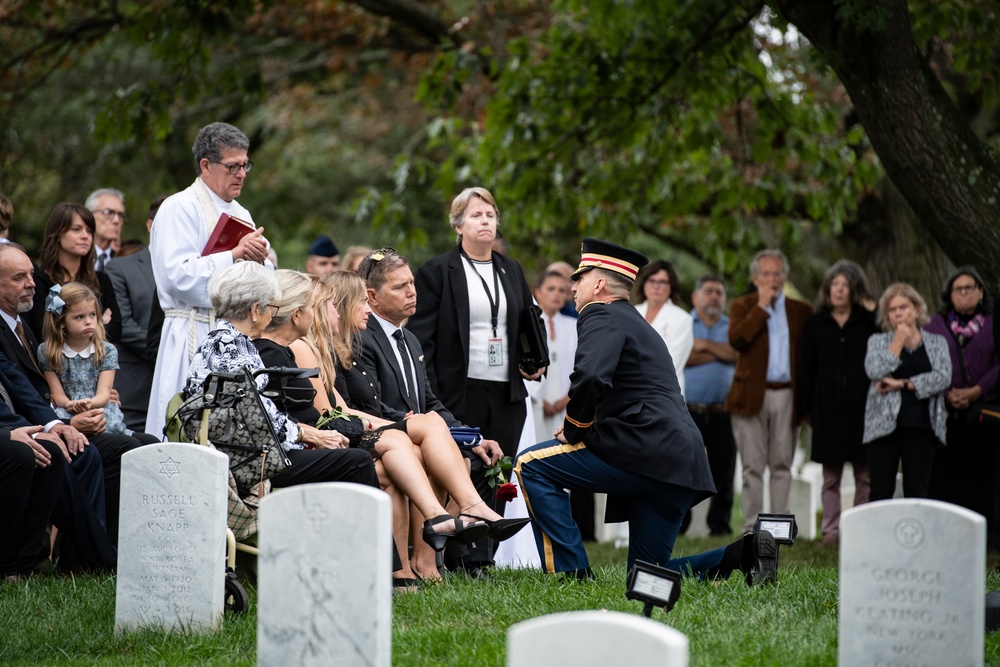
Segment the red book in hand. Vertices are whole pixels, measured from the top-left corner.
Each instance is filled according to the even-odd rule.
[[[252,223],[223,212],[220,216],[209,240],[203,250],[202,256],[208,255],[231,250],[236,247],[243,236],[256,230]]]

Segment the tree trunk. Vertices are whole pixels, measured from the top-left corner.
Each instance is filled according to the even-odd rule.
[[[887,174],[927,230],[954,263],[976,265],[994,291],[1000,283],[1000,162],[966,123],[921,54],[913,37],[906,0],[874,0],[863,6],[828,0],[777,0],[786,18],[802,32],[824,56],[847,90]]]

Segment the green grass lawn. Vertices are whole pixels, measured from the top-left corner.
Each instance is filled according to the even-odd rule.
[[[713,583],[684,579],[680,601],[671,613],[655,610],[652,617],[685,633],[690,640],[691,666],[746,665],[836,665],[837,619],[837,550],[804,541],[781,550],[778,586],[748,588],[741,578]],[[393,606],[393,665],[503,666],[507,628],[520,621],[555,612],[605,609],[640,615],[641,604],[624,598],[625,552],[607,544],[590,546],[597,581],[585,583],[564,581],[535,571],[498,570],[491,579],[474,581],[461,576],[412,594],[396,595]],[[153,632],[131,633],[116,637],[113,631],[115,582],[110,575],[41,578],[16,587],[0,586],[0,665],[251,665],[255,664],[256,600],[251,588],[252,611],[242,618],[226,618],[224,629],[212,635],[182,636]],[[690,554],[725,543],[719,539],[681,538],[677,541],[677,555]],[[1000,665],[1000,633],[986,637],[986,665]],[[987,576],[987,590],[1000,590],[1000,576],[991,569]]]

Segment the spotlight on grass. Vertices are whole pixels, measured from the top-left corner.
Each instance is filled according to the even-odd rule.
[[[760,513],[757,518],[754,525],[754,532],[765,530],[771,533],[776,543],[780,545],[793,545],[798,532],[795,516],[792,514],[766,514]]]
[[[651,616],[654,607],[661,607],[668,613],[674,606],[680,595],[681,589],[681,573],[663,568],[647,562],[637,561],[628,574],[626,598],[640,601],[644,603],[643,613],[647,618]]]

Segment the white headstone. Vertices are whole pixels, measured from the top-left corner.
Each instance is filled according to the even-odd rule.
[[[819,507],[817,500],[822,483],[820,479],[818,483],[813,477],[793,473],[789,497],[789,507],[790,513],[795,515],[798,529],[798,538],[803,539],[816,539],[819,534],[817,527],[817,519]]]
[[[376,488],[350,483],[329,483],[297,486],[276,491],[264,499],[259,511],[258,602],[258,665],[286,667],[292,665],[389,667],[391,663],[392,548],[391,527],[391,504],[388,496]]]
[[[873,502],[842,513],[840,533],[840,593],[838,663],[841,667],[858,667],[882,665],[938,665],[982,667],[984,658],[985,588],[985,519],[980,515],[954,505],[930,500],[911,499]]]
[[[116,630],[149,627],[171,630],[204,631],[219,628],[224,610],[228,456],[207,447],[185,443],[150,444],[126,453],[122,458],[116,613]]]
[[[611,665],[674,667],[687,667],[689,650],[687,637],[682,633],[661,623],[639,616],[617,612],[599,611],[583,611],[548,615],[522,622],[511,627],[507,636],[507,667],[552,667],[556,665],[571,665],[575,667],[607,667]]]

